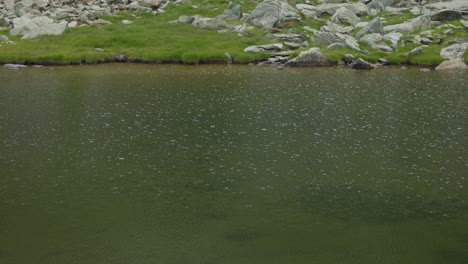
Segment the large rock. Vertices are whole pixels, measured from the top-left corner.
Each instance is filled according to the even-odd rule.
[[[63,21],[59,23],[56,23],[51,19],[45,16],[31,18],[25,16],[13,19],[13,28],[9,33],[14,36],[21,35],[23,39],[32,38],[41,35],[58,35],[62,34],[65,30],[67,26],[67,22]]]
[[[468,50],[468,43],[457,43],[445,48],[444,48],[440,51],[440,55],[441,57],[446,59],[455,58],[461,58],[463,57],[466,50]]]
[[[385,31],[394,31],[404,33],[410,33],[416,30],[422,30],[427,29],[431,27],[431,21],[429,15],[423,15],[411,20],[403,23],[386,26],[384,28]]]
[[[251,12],[252,19],[252,23],[257,26],[267,28],[282,27],[284,23],[288,21],[295,20],[299,21],[300,17],[296,9],[292,7],[286,2],[279,0],[265,0],[257,5],[255,9]]]
[[[329,66],[331,65],[319,48],[314,47],[306,51],[301,52],[297,57],[290,60],[284,65],[288,66],[302,67],[309,66]]]
[[[453,58],[443,62],[434,69],[439,70],[467,70],[468,68],[466,64],[464,62],[462,58]]]
[[[357,33],[356,38],[360,39],[363,36],[367,34],[373,33],[377,33],[384,34],[384,29],[382,26],[381,21],[379,17],[376,17],[373,19],[364,27]]]
[[[462,13],[456,10],[441,10],[430,15],[431,20],[436,21],[440,21],[442,22],[447,21],[451,21],[458,20],[462,18]]]
[[[360,18],[347,8],[345,7],[339,7],[341,8],[337,9],[335,13],[331,18],[332,21],[337,22],[354,26],[358,23],[360,22]]]

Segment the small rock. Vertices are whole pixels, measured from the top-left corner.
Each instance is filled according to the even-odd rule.
[[[378,61],[380,64],[384,65],[388,65],[391,63],[389,61],[383,58],[379,58]]]
[[[428,68],[422,68],[421,67],[420,72],[429,72],[432,71]]]
[[[132,21],[128,20],[122,20],[122,24],[127,25],[132,24]]]
[[[98,52],[104,52],[104,49],[100,48],[95,48],[95,51]]]

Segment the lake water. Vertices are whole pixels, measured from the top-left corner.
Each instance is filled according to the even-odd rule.
[[[71,67],[55,67],[14,71],[0,70],[0,264],[188,264],[270,264],[274,263],[429,264],[467,264],[468,260],[468,76],[465,72],[420,72],[416,69],[382,69],[366,72],[337,68],[313,68],[277,70],[271,67],[134,65],[133,64]]]

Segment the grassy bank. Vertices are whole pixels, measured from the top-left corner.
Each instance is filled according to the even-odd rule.
[[[93,26],[69,29],[59,36],[41,36],[34,39],[22,40],[18,37],[10,36],[7,31],[0,32],[14,41],[17,45],[4,45],[0,47],[0,63],[7,63],[52,64],[92,63],[112,61],[115,56],[123,55],[131,61],[186,63],[190,64],[227,62],[226,52],[231,55],[235,63],[246,63],[264,60],[270,56],[264,53],[253,54],[242,52],[246,46],[272,43],[272,40],[265,38],[266,32],[260,28],[250,31],[248,36],[239,37],[235,32],[218,33],[217,31],[200,29],[188,24],[169,23],[182,15],[193,15],[198,14],[209,17],[214,17],[222,13],[227,4],[212,0],[196,0],[192,2],[200,7],[195,9],[190,4],[170,5],[163,14],[156,15],[127,12],[104,18],[113,24],[104,26]],[[421,54],[407,60],[404,55],[419,45],[411,43],[411,36],[404,40],[408,45],[398,47],[396,51],[389,53],[373,50],[361,42],[361,48],[370,51],[370,55],[344,48],[333,50],[327,50],[325,46],[319,46],[330,61],[336,62],[346,54],[351,54],[375,63],[379,58],[383,58],[395,64],[437,65],[444,60],[439,55],[440,50],[446,46],[435,44],[425,48]],[[304,22],[295,24],[281,30],[283,32],[304,32],[303,26],[308,26],[319,30],[328,18],[320,20],[304,19]],[[384,17],[389,24],[402,22],[414,16],[408,12],[405,16],[399,17],[392,16]],[[466,36],[465,29],[455,29],[453,34],[446,37],[445,42]],[[251,1],[243,5],[243,12],[250,12],[258,1]],[[128,25],[123,25],[121,20],[129,20],[133,22]],[[445,29],[434,29],[435,34],[441,34]],[[371,16],[361,18],[365,21],[372,20]],[[461,26],[460,21],[449,23]],[[464,58],[468,63],[468,52]]]
[[[195,63],[226,61],[225,53],[229,53],[237,63],[246,63],[267,58],[269,54],[258,54],[244,53],[243,49],[250,45],[261,43],[270,43],[261,30],[255,30],[247,37],[238,37],[236,33],[231,32],[219,33],[215,31],[200,29],[187,24],[181,24],[167,23],[183,14],[217,15],[213,10],[205,9],[192,9],[188,5],[169,8],[166,12],[157,16],[146,14],[127,12],[104,18],[114,24],[103,26],[95,26],[67,29],[61,36],[40,36],[34,39],[22,40],[18,37],[10,36],[6,30],[0,33],[8,36],[17,45],[3,45],[0,49],[0,61],[4,63],[8,62],[23,63],[57,64],[80,63],[84,60],[88,63],[110,60],[116,56],[123,55],[130,59],[139,59],[150,62],[172,62]],[[125,19],[132,21],[132,24],[124,25],[120,22]]]

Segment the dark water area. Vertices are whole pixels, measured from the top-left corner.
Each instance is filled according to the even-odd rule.
[[[55,67],[14,71],[0,70],[0,264],[124,264],[131,263],[194,264],[351,263],[468,264],[468,75],[464,72],[420,72],[416,69],[378,69],[367,73],[340,68],[313,68],[277,70],[269,67],[228,66],[118,65]]]

